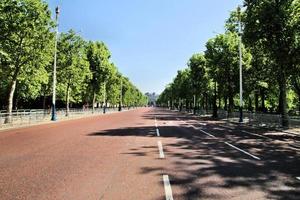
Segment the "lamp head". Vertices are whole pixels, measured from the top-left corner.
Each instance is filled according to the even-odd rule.
[[[59,15],[60,13],[60,9],[58,5],[55,10],[56,11],[56,15]]]

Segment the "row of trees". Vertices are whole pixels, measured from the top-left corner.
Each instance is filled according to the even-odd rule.
[[[289,126],[288,112],[294,113],[298,107],[300,112],[300,17],[300,0],[263,0],[259,1],[245,0],[244,3],[245,11],[241,12],[238,10],[232,12],[225,25],[225,33],[217,35],[206,43],[206,51],[202,53],[198,53],[192,56],[188,62],[188,68],[179,71],[172,83],[168,85],[159,98],[158,103],[163,106],[173,106],[191,108],[213,109],[214,117],[217,117],[217,110],[222,108],[228,111],[228,116],[232,115],[233,110],[237,108],[239,96],[239,28],[238,24],[241,22],[243,31],[241,35],[242,39],[242,53],[244,96],[244,107],[250,111],[271,112],[281,113],[282,117],[282,126]]]
[[[12,112],[13,108],[22,107],[28,105],[33,105],[28,102],[43,102],[35,106],[46,108],[49,100],[52,94],[52,83],[53,61],[55,38],[54,29],[56,25],[52,19],[48,6],[43,0],[1,0],[0,5],[0,109],[7,109],[8,114]],[[110,60],[111,54],[106,46],[103,42],[93,41],[86,41],[74,31],[70,30],[69,32],[60,34],[58,38],[57,53],[57,96],[59,101],[66,106],[67,114],[71,103],[79,105],[90,105],[93,109],[97,102],[104,104],[116,105],[121,104],[128,106],[138,106],[147,104],[147,99],[130,81],[119,72],[117,68]]]

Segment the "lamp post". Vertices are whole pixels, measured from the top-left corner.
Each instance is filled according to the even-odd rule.
[[[122,97],[123,99],[122,95],[123,85],[122,76],[121,78],[121,82],[120,95],[119,109],[119,111],[122,111]]]
[[[107,113],[106,112],[106,82],[104,82],[104,91],[103,100],[104,104],[103,109],[103,114]]]
[[[56,121],[57,120],[56,113],[56,106],[55,108],[56,100],[56,69],[57,53],[57,48],[58,32],[58,19],[60,12],[60,10],[58,6],[57,5],[55,12],[56,10],[56,31],[55,42],[54,57],[53,74],[53,86],[52,103],[52,115],[51,119],[52,121]]]
[[[238,15],[238,29],[239,47],[239,72],[240,90],[240,100],[239,113],[240,111],[239,122],[242,123],[243,121],[243,93],[242,76],[242,47],[241,30],[241,9],[239,5],[237,9]]]

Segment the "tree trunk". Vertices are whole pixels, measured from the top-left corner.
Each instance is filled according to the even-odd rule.
[[[249,95],[248,100],[248,111],[252,112],[253,110],[252,103],[252,99]]]
[[[197,107],[197,95],[194,95],[193,109],[193,114],[196,115]]]
[[[14,94],[16,87],[16,82],[17,84],[16,77],[12,82],[9,88],[9,93],[7,103],[7,115],[5,119],[5,123],[11,123],[12,121],[12,116],[13,102]]]
[[[228,109],[228,116],[229,118],[233,116],[234,103],[233,94],[233,90],[231,86],[229,86],[228,91],[229,104]]]
[[[290,127],[289,126],[289,117],[287,111],[287,104],[286,87],[286,79],[285,75],[283,71],[281,71],[279,77],[280,75],[279,83],[280,93],[280,97],[279,102],[280,100],[280,106],[282,121],[282,126],[286,128]]]
[[[258,112],[259,110],[259,104],[258,100],[259,96],[257,91],[255,91],[255,111]]]
[[[224,110],[226,110],[227,112],[228,108],[228,99],[227,101],[228,97],[226,95],[224,98]]]
[[[42,106],[44,111],[46,108],[46,102],[47,98],[45,93],[44,92],[43,99],[43,105]]]
[[[260,90],[261,94],[261,103],[262,111],[265,112],[266,112],[265,103],[265,93],[264,89],[262,89]]]
[[[298,103],[299,109],[298,107],[299,111],[299,116],[300,114],[300,94],[298,94],[299,101],[298,99],[299,102]]]
[[[205,93],[205,109],[207,114],[209,108],[208,107],[208,95],[209,94]]]
[[[69,86],[67,86],[66,101],[66,117],[70,116],[69,115],[69,102],[70,90]]]
[[[95,111],[95,105],[94,107],[96,99],[96,94],[94,90],[93,94],[92,105],[92,113],[96,112]]]
[[[189,110],[189,103],[187,99],[185,101],[186,111],[184,112],[188,112]]]
[[[218,117],[218,113],[217,100],[217,84],[215,83],[214,91],[213,104],[213,118],[217,118]]]
[[[229,98],[228,113],[228,117],[233,117],[234,103],[233,95],[232,97],[230,94]]]

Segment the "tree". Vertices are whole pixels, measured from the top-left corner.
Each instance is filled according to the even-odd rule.
[[[42,69],[49,61],[50,56],[52,52],[50,47],[53,37],[51,30],[54,24],[53,24],[47,4],[40,0],[1,0],[0,5],[0,41],[1,63],[2,71],[5,71],[6,79],[5,84],[7,87],[7,111],[9,114],[6,119],[6,123],[10,123],[13,104],[14,95],[17,85],[17,81],[21,74],[26,74],[26,71],[40,68]]]
[[[199,53],[200,54],[195,54],[189,59],[188,66],[190,69],[190,76],[192,83],[193,90],[193,94],[195,99],[195,103],[197,104],[199,96],[202,94],[205,94],[208,82],[206,74],[206,60],[203,54]],[[196,113],[196,109],[197,109],[196,105],[194,105],[194,114]]]
[[[226,94],[225,99],[229,98],[228,115],[231,116],[234,108],[234,95],[238,92],[239,68],[238,43],[238,35],[233,32],[226,32],[225,34],[221,34],[212,39],[209,40],[206,45],[207,50],[205,52],[205,56],[207,60],[208,72],[214,81],[219,85],[223,85],[223,94]],[[242,50],[243,54],[243,69],[248,70],[251,59],[251,55],[243,46]]]
[[[113,70],[110,62],[109,61],[110,56],[111,56],[109,51],[105,44],[102,42],[89,42],[87,46],[87,57],[89,64],[90,71],[92,72],[92,77],[89,84],[89,87],[92,91],[92,108],[94,113],[94,106],[96,101],[96,97],[100,95],[101,89],[105,92],[106,88],[104,89],[103,87],[106,83],[111,75],[112,70]]]
[[[57,78],[58,82],[57,86],[58,95],[60,98],[65,100],[66,106],[66,116],[70,115],[69,114],[69,107],[70,102],[80,102],[82,97],[81,92],[87,89],[86,79],[91,79],[91,74],[87,60],[86,56],[85,47],[86,44],[84,40],[72,30],[67,33],[61,33],[58,43],[58,73],[57,71],[58,76]]]
[[[274,64],[271,67],[273,72],[275,72],[280,91],[279,100],[279,109],[282,116],[282,126],[287,127],[289,126],[289,122],[287,110],[287,82],[295,67],[295,57],[299,49],[293,49],[294,45],[299,39],[299,26],[300,22],[299,11],[300,0],[287,0],[283,1],[279,0],[265,0],[257,1],[245,0],[246,11],[245,12],[245,40],[249,46],[260,44],[265,54],[269,56],[271,60],[274,60]]]

